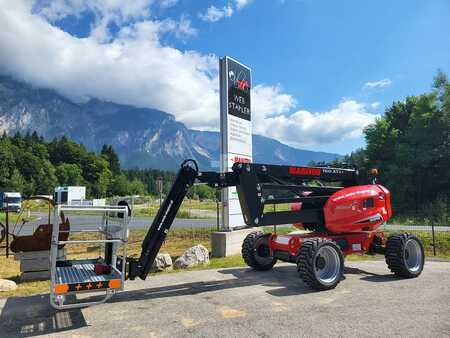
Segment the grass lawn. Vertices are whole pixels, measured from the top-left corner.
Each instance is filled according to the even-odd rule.
[[[443,258],[450,258],[450,232],[435,232],[436,253],[438,257]],[[433,256],[433,249],[432,232],[412,231],[408,232],[415,235],[421,240],[424,247],[425,252],[426,256]],[[385,231],[385,235],[388,236],[399,232],[396,231]]]
[[[202,219],[215,218],[216,216],[216,202],[213,200],[204,200],[202,201],[194,199],[185,199],[182,204],[177,214],[178,218]],[[159,209],[159,200],[153,200],[149,202],[144,204],[139,204],[134,206],[134,215],[137,217],[147,216],[154,217]]]
[[[22,214],[11,212],[9,214],[9,222],[10,230],[16,223],[16,221],[20,226],[21,222],[22,221],[17,222],[18,218],[19,219],[25,219],[27,222],[32,221],[37,219],[37,217],[35,216],[30,216],[29,218],[24,214]],[[6,214],[3,212],[1,212],[0,215],[0,222],[6,225]]]
[[[211,249],[210,238],[214,228],[193,228],[191,229],[179,229],[171,230],[165,243],[161,249],[161,253],[169,253],[174,259],[182,254],[185,250],[194,245],[198,244],[202,244],[210,250]],[[49,281],[25,282],[20,282],[19,273],[20,275],[19,262],[14,260],[12,256],[8,259],[4,256],[0,256],[0,278],[10,279],[18,283],[18,289],[12,292],[0,292],[0,298],[15,296],[29,295],[39,293],[46,293],[49,289]],[[79,244],[75,245],[67,246],[68,254],[69,258],[91,258],[96,257],[102,254],[100,247],[92,244]],[[240,255],[223,258],[212,258],[209,265],[195,267],[191,270],[224,268],[233,267],[246,267],[245,263]],[[141,250],[141,243],[147,230],[132,230],[129,237],[128,254],[130,256],[138,257]],[[437,248],[440,257],[450,258],[450,233],[444,233],[439,239]],[[432,256],[431,239],[431,234],[424,233],[418,235],[424,244],[427,255]],[[346,257],[346,260],[351,261],[378,259],[383,259],[382,256],[352,255]],[[85,239],[92,238],[92,234],[75,234],[71,235],[71,239]],[[291,227],[277,227],[277,234],[286,234],[294,229]],[[262,229],[267,232],[273,232],[273,227],[266,227]],[[172,273],[180,270],[175,270],[167,273]]]

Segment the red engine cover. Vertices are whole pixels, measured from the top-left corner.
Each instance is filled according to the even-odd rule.
[[[342,233],[360,231],[373,231],[392,216],[392,211],[390,201],[390,192],[384,187],[380,185],[364,185],[345,188],[336,192],[329,198],[324,207],[325,224],[327,229],[333,233]]]

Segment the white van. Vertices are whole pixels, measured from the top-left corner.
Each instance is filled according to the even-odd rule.
[[[21,193],[17,192],[0,192],[0,209],[5,210],[6,210],[7,207],[9,211],[20,212],[21,210],[21,206],[22,198]]]

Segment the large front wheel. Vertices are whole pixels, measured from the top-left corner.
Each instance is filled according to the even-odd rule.
[[[277,260],[273,255],[270,249],[269,244],[269,238],[270,234],[265,234],[261,232],[253,232],[246,236],[243,242],[242,249],[242,256],[247,265],[257,270],[263,271],[264,270],[270,270],[275,264]]]
[[[342,278],[344,267],[344,258],[340,248],[337,244],[331,241],[323,239],[313,239],[303,242],[301,247],[297,256],[297,269],[300,277],[307,285],[316,290],[321,291],[335,288]]]
[[[389,237],[386,246],[385,258],[388,267],[395,275],[406,278],[411,278],[418,277],[423,270],[425,258],[423,246],[420,240],[416,236],[409,234],[401,234],[397,235],[393,235]]]

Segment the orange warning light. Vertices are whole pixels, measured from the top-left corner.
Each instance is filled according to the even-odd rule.
[[[109,288],[113,288],[116,289],[121,287],[121,280],[119,279],[113,279],[109,281]]]
[[[56,295],[57,294],[64,294],[68,292],[69,288],[68,284],[56,284],[54,290]]]

